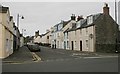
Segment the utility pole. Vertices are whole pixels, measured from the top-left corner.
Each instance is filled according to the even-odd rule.
[[[115,1],[115,20],[117,24],[117,4],[116,0]]]

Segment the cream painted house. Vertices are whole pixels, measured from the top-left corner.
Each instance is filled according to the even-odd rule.
[[[11,17],[10,16],[9,8],[7,7],[0,7],[1,11],[0,9],[0,41],[1,39],[0,44],[0,58],[5,58],[12,54],[13,52],[13,18]]]
[[[33,41],[35,43],[40,43],[41,41],[41,36],[39,35],[39,31],[35,32],[35,35]]]
[[[51,42],[50,37],[51,33],[48,29],[46,32],[46,33],[41,35],[41,43],[46,44],[50,44]]]
[[[76,25],[76,16],[73,14],[72,13],[71,19],[63,29],[62,28],[64,35],[63,34],[64,38],[64,48],[62,49],[68,49],[69,51],[70,48],[70,44],[69,46],[70,40],[69,42],[70,38],[69,40],[70,37],[68,37],[68,30],[69,30],[74,26]]]
[[[45,34],[43,34],[39,35],[39,31],[35,32],[34,40],[33,41],[34,43],[38,43],[39,45],[39,43],[44,44],[49,44],[50,46],[51,42],[51,31],[49,30],[47,30]]]
[[[63,21],[62,19],[62,21],[53,27],[53,31],[51,33],[51,38],[52,36],[51,41],[51,47],[53,48],[64,49],[64,37],[63,28],[71,21]]]

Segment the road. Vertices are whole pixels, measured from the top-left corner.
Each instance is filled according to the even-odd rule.
[[[45,47],[41,47],[41,52],[36,52],[36,56],[37,54],[41,59],[41,61],[28,63],[14,64],[3,64],[3,66],[1,67],[3,67],[2,71],[5,72],[118,72],[118,57],[115,55],[109,54],[111,55],[103,54],[105,55],[101,54],[103,55],[98,55],[94,53],[82,53],[74,51],[58,49],[53,49]]]

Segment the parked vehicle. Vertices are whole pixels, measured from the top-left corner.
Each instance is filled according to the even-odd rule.
[[[27,46],[31,52],[40,52],[41,50],[39,46],[40,45],[34,44],[27,44]]]

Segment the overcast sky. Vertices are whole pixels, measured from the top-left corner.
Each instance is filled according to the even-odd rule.
[[[18,12],[21,16],[22,15],[25,17],[23,21],[21,18],[20,23],[20,32],[22,28],[23,29],[26,29],[26,32],[23,32],[27,34],[25,35],[34,35],[34,32],[38,30],[40,31],[40,35],[41,34],[46,32],[46,29],[50,29],[50,28],[58,23],[62,20],[69,20],[71,15],[71,14],[75,14],[76,16],[81,15],[83,15],[85,17],[91,14],[93,14],[102,13],[103,9],[102,11],[104,4],[104,2],[3,2],[2,5],[5,6],[10,7],[10,13],[13,17],[14,15],[14,20],[16,23],[16,19]],[[110,8],[110,14],[114,19],[114,2],[108,2],[108,4]]]

